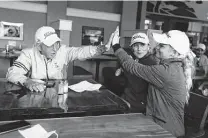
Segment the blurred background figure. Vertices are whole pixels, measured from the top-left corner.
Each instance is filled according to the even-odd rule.
[[[208,70],[208,59],[206,55],[204,54],[206,50],[206,46],[204,44],[200,43],[195,47],[197,48],[194,48],[194,52],[196,55],[195,60],[194,58],[194,63],[196,70],[196,76],[203,76],[201,75],[207,76]]]

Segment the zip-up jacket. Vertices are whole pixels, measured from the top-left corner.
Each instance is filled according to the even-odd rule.
[[[146,107],[146,101],[148,89],[148,82],[147,82],[143,79],[134,75],[135,74],[131,74],[125,71],[124,72],[125,76],[127,79],[127,85],[122,96],[125,100],[129,102],[131,106],[131,112],[144,112]],[[150,53],[147,53],[144,57],[140,58],[138,62],[144,65],[155,65],[159,63],[159,60],[154,56]]]
[[[7,80],[13,83],[19,83],[23,84],[26,80],[28,78],[28,74],[30,74],[30,78],[35,79],[61,79],[66,78],[66,76],[67,64],[72,61],[77,60],[84,60],[100,54],[102,53],[102,49],[101,51],[99,47],[94,46],[76,47],[69,47],[65,45],[61,45],[55,56],[52,60],[47,60],[45,56],[41,54],[37,47],[29,48],[22,50],[22,51],[19,57],[14,61],[13,65],[9,68],[6,76]]]

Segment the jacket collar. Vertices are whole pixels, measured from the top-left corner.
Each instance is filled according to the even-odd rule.
[[[178,58],[180,59],[177,58],[171,58],[169,59],[164,59],[160,61],[160,64],[168,64],[177,63],[181,63],[182,65],[183,59]]]
[[[149,57],[151,54],[149,51],[145,56],[139,59],[140,60],[142,60]]]
[[[46,61],[51,61],[51,59],[49,60],[47,59],[37,47],[34,47],[35,50],[41,58],[42,58]]]

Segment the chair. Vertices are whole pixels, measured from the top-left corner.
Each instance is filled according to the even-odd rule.
[[[88,79],[93,79],[93,74],[90,72],[79,66],[73,66],[73,78],[76,79],[85,79],[83,80]]]
[[[199,86],[200,87],[193,90],[195,91],[191,92],[190,91],[190,95],[189,104],[186,106],[185,111],[185,123],[188,129],[188,126],[193,128],[194,130],[194,132],[192,131],[191,137],[199,137],[203,136],[205,132],[204,129],[205,126],[207,122],[206,121],[208,113],[208,97],[204,96],[202,93],[203,90],[208,87],[208,86],[206,81]]]

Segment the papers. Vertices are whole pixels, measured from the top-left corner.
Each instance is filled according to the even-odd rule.
[[[18,130],[21,135],[26,138],[47,138],[51,136],[52,134],[56,134],[56,137],[58,138],[58,133],[57,135],[56,131],[47,132],[40,124],[38,124],[30,128],[23,130]]]
[[[80,82],[76,84],[68,86],[68,88],[69,88],[74,91],[77,92],[83,92],[87,90],[88,91],[90,91],[99,90],[102,85],[100,84],[94,84],[90,83],[87,81],[84,81]]]

